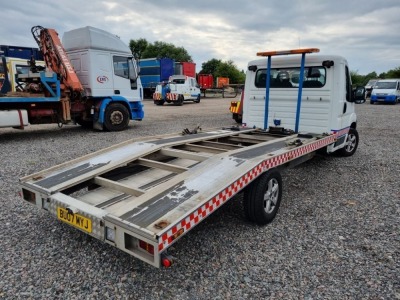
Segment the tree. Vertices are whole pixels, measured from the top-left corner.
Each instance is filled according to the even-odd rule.
[[[398,67],[394,69],[388,71],[386,75],[387,75],[387,78],[400,78],[400,67]]]
[[[215,77],[229,77],[231,85],[232,84],[239,84],[244,83],[245,79],[245,74],[242,72],[240,72],[232,60],[228,60],[230,61],[220,63],[217,68],[215,72]]]
[[[203,63],[202,66],[202,70],[198,73],[203,74],[212,74],[214,77],[215,75],[215,73],[218,67],[222,62],[222,61],[215,58]]]
[[[245,79],[245,73],[237,68],[233,61],[231,60],[224,62],[220,60],[214,58],[202,64],[202,69],[199,74],[212,74],[214,78],[219,77],[228,77],[231,84],[240,84],[244,83]]]
[[[177,47],[170,43],[163,42],[157,41],[152,44],[148,44],[146,48],[142,54],[142,58],[153,58],[155,57],[160,58],[167,57],[180,62],[192,62],[192,57],[188,54],[187,50],[182,47]]]
[[[129,43],[129,47],[133,55],[136,60],[140,60],[142,58],[142,54],[145,50],[147,48],[148,44],[147,40],[143,38],[141,38],[137,40],[133,40],[131,39]]]
[[[145,38],[141,38],[136,40],[131,39],[129,43],[129,47],[135,58],[138,60],[146,58],[163,58],[167,57],[180,62],[192,62],[192,57],[188,54],[187,50],[182,47],[177,47],[172,44],[159,41],[154,42],[153,44],[148,42]]]
[[[365,76],[361,75],[359,75],[357,71],[350,71],[351,80],[353,85],[357,86],[361,86],[366,84],[368,82],[364,82],[365,80]]]

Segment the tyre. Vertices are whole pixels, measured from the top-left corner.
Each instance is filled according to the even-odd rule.
[[[233,119],[234,119],[236,123],[241,124],[242,124],[242,115],[237,114],[233,114]]]
[[[105,113],[105,117],[104,124],[105,129],[109,131],[121,131],[127,128],[130,120],[129,118],[129,114],[128,110],[123,104],[119,103],[112,103],[107,106]]]
[[[179,95],[177,100],[175,101],[175,105],[180,106],[182,106],[184,101],[184,97],[183,95]]]
[[[200,103],[200,93],[194,101],[196,103]]]
[[[282,179],[280,173],[276,170],[270,170],[262,175],[253,182],[245,189],[243,201],[244,205],[244,211],[247,218],[251,221],[260,225],[264,225],[270,223],[275,218],[281,202],[282,194]]]
[[[92,129],[93,127],[93,121],[91,120],[85,120],[81,118],[77,119],[76,118],[76,123],[83,127],[84,128],[88,129]]]
[[[337,151],[338,155],[346,157],[351,156],[356,152],[358,146],[359,140],[359,136],[357,130],[353,128],[350,128],[345,144],[345,146]]]
[[[155,104],[159,106],[165,105],[164,104],[164,102],[166,101],[162,100],[154,100],[154,104]]]
[[[370,103],[371,105],[375,103],[374,102],[370,100]]]

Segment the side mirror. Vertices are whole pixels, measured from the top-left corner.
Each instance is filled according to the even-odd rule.
[[[365,91],[366,91],[364,86],[357,86],[352,92],[352,97],[351,102],[353,102],[357,104],[360,104],[365,102]]]

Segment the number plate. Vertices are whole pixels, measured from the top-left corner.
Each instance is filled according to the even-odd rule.
[[[78,214],[69,213],[68,210],[64,209],[65,208],[58,207],[57,210],[57,215],[58,219],[69,224],[74,226],[86,232],[91,233],[92,231],[92,223],[91,219],[90,219]]]

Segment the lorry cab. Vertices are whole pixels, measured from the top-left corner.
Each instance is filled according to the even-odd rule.
[[[373,104],[377,102],[385,102],[394,104],[400,101],[400,79],[381,79],[383,80],[379,80],[374,84],[373,89],[371,93],[370,104]]]
[[[66,32],[63,37],[63,45],[72,64],[76,73],[80,79],[85,90],[86,96],[97,97],[102,97],[112,95],[125,97],[129,102],[138,102],[142,100],[142,89],[140,79],[138,76],[137,65],[128,46],[123,43],[119,38],[109,33],[99,29],[88,26],[86,27],[77,29]]]
[[[246,77],[243,110],[243,123],[248,127],[258,127],[266,130],[274,128],[278,128],[298,133],[314,133],[314,134],[343,132],[338,142],[333,145],[329,146],[328,152],[332,152],[342,147],[346,139],[346,135],[350,128],[356,128],[357,122],[354,105],[356,99],[364,98],[365,88],[360,86],[356,91],[352,91],[350,72],[346,59],[342,57],[312,54],[306,56],[305,53],[320,52],[317,48],[301,49],[277,52],[264,52],[257,55],[268,56],[268,59],[260,59],[249,62]],[[288,56],[285,54],[302,54]]]

